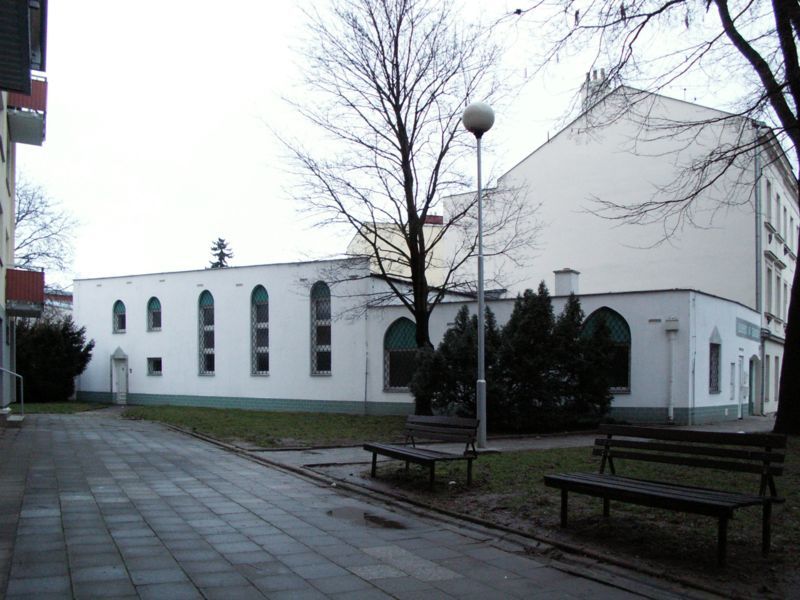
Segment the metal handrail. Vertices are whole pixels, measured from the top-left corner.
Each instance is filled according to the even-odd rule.
[[[24,380],[23,376],[17,373],[4,368],[0,367],[0,372],[4,372],[19,378],[20,382],[20,415],[24,417]]]

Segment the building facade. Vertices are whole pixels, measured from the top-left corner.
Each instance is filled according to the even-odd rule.
[[[796,264],[800,218],[793,170],[768,129],[755,122],[691,103],[621,87],[592,103],[580,116],[498,179],[498,190],[519,190],[540,207],[538,218],[545,224],[527,268],[515,274],[524,287],[532,287],[555,270],[568,267],[581,272],[581,292],[591,294],[670,289],[693,289],[741,304],[757,312],[760,341],[758,372],[751,376],[746,360],[743,378],[758,381],[752,406],[758,414],[777,411],[777,384],[782,363],[788,305]],[[633,209],[634,218],[619,219],[626,209]],[[717,162],[707,159],[711,155],[724,158]]]
[[[0,5],[0,85],[0,179],[3,183],[0,187],[0,368],[0,411],[7,412],[8,404],[15,399],[16,391],[13,378],[15,367],[14,318],[40,316],[44,301],[44,274],[41,270],[26,271],[14,269],[15,230],[15,204],[17,177],[16,162],[16,144],[42,145],[45,135],[47,83],[45,75],[47,7],[47,0],[32,2],[25,0],[13,0]]]

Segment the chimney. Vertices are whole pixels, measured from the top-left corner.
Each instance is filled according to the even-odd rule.
[[[581,88],[582,108],[584,111],[589,109],[602,95],[608,91],[610,82],[607,78],[605,69],[601,68],[599,74],[597,69],[586,73],[586,79]]]
[[[430,215],[426,215],[424,223],[426,225],[443,225],[443,215],[432,215],[428,214]]]
[[[554,271],[555,277],[555,296],[567,296],[572,293],[579,294],[579,272],[570,268],[566,268]]]

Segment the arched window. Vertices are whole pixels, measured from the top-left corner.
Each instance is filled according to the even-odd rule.
[[[256,375],[264,375],[269,373],[269,298],[266,290],[263,286],[259,285],[253,289],[251,296],[251,374]]]
[[[148,301],[147,308],[147,331],[161,331],[161,304],[157,297],[153,297]]]
[[[311,289],[311,374],[330,374],[332,367],[331,303],[329,286],[321,281],[317,281]]]
[[[384,390],[407,390],[415,370],[416,342],[416,326],[410,319],[403,317],[393,322],[387,330],[384,337]]]
[[[199,317],[198,324],[199,346],[199,373],[202,375],[213,375],[215,371],[215,339],[214,330],[215,326],[214,311],[214,300],[212,294],[206,290],[200,294],[198,304],[198,313]]]
[[[630,329],[625,319],[617,312],[607,307],[602,307],[591,314],[584,322],[582,335],[588,337],[593,336],[599,327],[604,326],[608,333],[612,346],[610,383],[612,392],[621,393],[630,392],[630,373],[631,339]]]
[[[113,320],[112,325],[113,329],[113,333],[124,333],[126,330],[126,309],[125,305],[121,300],[117,300],[113,306]]]

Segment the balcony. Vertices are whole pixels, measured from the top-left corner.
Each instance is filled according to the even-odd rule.
[[[44,271],[39,271],[16,269],[7,269],[6,274],[6,311],[9,316],[26,317],[39,317],[43,309],[45,296],[44,289]]]
[[[9,131],[11,142],[41,146],[45,138],[45,131],[47,100],[47,79],[43,76],[32,76],[31,83],[31,91],[30,95],[14,92],[10,92],[7,99]]]

